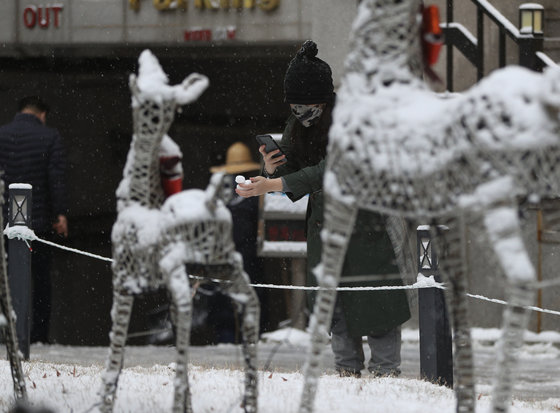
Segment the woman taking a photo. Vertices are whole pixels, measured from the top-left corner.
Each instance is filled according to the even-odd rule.
[[[264,144],[259,149],[264,161],[263,176],[251,177],[251,184],[240,184],[237,193],[244,197],[258,196],[273,191],[283,192],[294,202],[309,194],[309,199],[306,217],[307,255],[307,285],[318,285],[312,271],[321,261],[321,244],[320,233],[323,223],[323,178],[329,131],[335,99],[331,68],[327,63],[316,57],[318,51],[315,42],[307,40],[289,65],[284,80],[285,99],[291,110],[280,144],[283,154],[278,150],[266,153]],[[362,337],[366,335],[371,351],[371,358],[368,362],[368,370],[376,376],[400,375],[401,324],[410,318],[407,296],[403,290],[385,291],[363,291],[338,293],[331,326],[331,344],[335,359],[335,367],[341,376],[360,377],[365,364]],[[353,287],[363,286],[402,285],[391,242],[385,228],[384,216],[372,212],[360,211],[349,244],[342,271],[341,285]]]

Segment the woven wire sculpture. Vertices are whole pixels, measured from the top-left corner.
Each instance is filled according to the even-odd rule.
[[[187,366],[191,316],[191,294],[188,275],[199,271],[227,281],[222,284],[225,293],[231,297],[242,320],[243,351],[246,365],[244,405],[245,412],[257,412],[256,346],[258,339],[259,306],[257,297],[243,268],[242,256],[236,252],[233,240],[231,215],[223,201],[225,194],[231,192],[224,184],[224,174],[214,174],[206,190],[193,189],[180,192],[164,200],[160,176],[159,154],[160,146],[172,122],[177,105],[191,103],[207,88],[207,77],[193,73],[180,85],[172,87],[167,85],[167,78],[156,59],[149,51],[144,51],[139,58],[139,76],[131,76],[130,81],[133,103],[134,134],[122,180],[117,191],[118,216],[112,232],[113,254],[113,288],[114,300],[111,315],[113,324],[110,336],[110,352],[101,390],[100,412],[107,413],[113,411],[119,374],[122,368],[124,347],[134,296],[161,288],[167,289],[172,301],[172,316],[176,329],[176,347],[178,352],[173,407],[173,413],[192,412]]]
[[[9,287],[4,240],[3,235],[0,239],[0,305],[1,309],[0,320],[0,329],[6,345],[8,359],[9,359],[14,389],[14,393],[16,401],[26,401],[27,397],[26,389],[19,348],[16,330],[16,322]],[[4,182],[0,179],[0,207],[4,202]],[[3,215],[0,215],[0,228],[4,228],[3,221]]]
[[[516,66],[497,71],[460,96],[444,99],[433,94],[421,79],[421,56],[419,40],[420,0],[362,0],[353,28],[350,51],[345,64],[345,74],[338,94],[330,136],[324,182],[325,202],[322,261],[315,271],[320,287],[311,321],[312,342],[304,371],[304,384],[300,412],[312,412],[318,379],[320,358],[326,342],[342,265],[358,208],[386,213],[388,228],[402,274],[417,273],[407,239],[408,222],[430,223],[437,248],[446,254],[439,254],[441,274],[448,280],[447,300],[453,320],[455,381],[458,412],[474,412],[475,404],[472,351],[466,299],[466,225],[482,225],[486,240],[505,276],[508,305],[503,316],[503,332],[497,355],[497,368],[492,401],[494,412],[507,412],[510,403],[516,350],[521,345],[528,320],[527,306],[533,303],[535,272],[522,242],[518,212],[520,197],[539,199],[560,194],[560,135],[559,118],[560,96],[560,69],[549,70],[543,75]]]

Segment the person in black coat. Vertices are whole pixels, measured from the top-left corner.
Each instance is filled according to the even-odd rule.
[[[18,111],[12,122],[0,127],[0,169],[5,185],[4,222],[8,222],[8,205],[7,201],[9,185],[13,183],[24,183],[32,185],[32,206],[31,227],[39,238],[49,239],[55,234],[66,238],[68,234],[65,180],[64,179],[66,165],[63,144],[58,131],[45,125],[49,107],[40,97],[30,96],[22,99],[19,104]],[[41,243],[34,243],[32,255],[32,308],[33,318],[31,336],[31,342],[48,342],[48,329],[51,307],[51,291],[50,274],[51,248]]]
[[[225,164],[211,167],[211,173],[222,172],[230,176],[232,188],[232,199],[228,202],[227,206],[232,215],[233,229],[233,237],[236,249],[243,257],[243,266],[252,283],[264,283],[264,266],[263,259],[257,253],[258,214],[259,206],[259,201],[258,197],[246,199],[237,195],[233,190],[236,185],[235,179],[238,174],[252,176],[260,170],[260,164],[253,160],[249,147],[241,142],[234,142],[227,150]],[[236,341],[236,332],[237,320],[234,320],[234,314],[231,299],[216,291],[210,308],[209,321],[216,329],[217,342],[227,342]],[[268,295],[265,289],[260,288],[256,290],[261,307],[260,331],[266,331],[268,322]]]

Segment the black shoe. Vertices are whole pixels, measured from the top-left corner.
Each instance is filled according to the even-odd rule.
[[[387,371],[373,370],[369,370],[372,375],[377,378],[387,377],[391,377],[393,378],[397,377],[401,374],[401,370],[399,369],[392,369]]]
[[[336,369],[339,374],[340,377],[348,377],[361,378],[361,372],[362,371],[358,370],[343,368],[339,368],[337,367]]]

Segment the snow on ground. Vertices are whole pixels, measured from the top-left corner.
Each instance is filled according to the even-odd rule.
[[[342,378],[330,373],[321,376],[316,405],[316,413],[362,413],[369,410],[378,413],[396,413],[455,412],[455,399],[452,390],[413,378],[375,378],[366,374],[360,379]],[[48,407],[59,413],[85,413],[98,401],[97,392],[100,387],[100,378],[104,368],[100,362],[89,365],[33,360],[23,363],[29,398],[34,405]],[[120,378],[115,413],[162,413],[171,411],[173,393],[174,363],[168,365],[156,364],[146,367],[137,366],[124,369]],[[242,413],[241,403],[243,392],[243,371],[234,369],[221,369],[190,366],[190,376],[194,413]],[[300,371],[291,372],[265,371],[259,371],[259,411],[263,413],[284,413],[297,412],[303,378]],[[560,341],[560,332],[547,332],[539,334],[529,333],[521,358],[530,358],[536,362],[544,357],[558,358],[560,351],[557,346]],[[560,393],[557,398],[538,400],[514,400],[510,413],[560,412]],[[308,334],[299,330],[289,328],[263,334],[263,345],[279,342],[296,346],[301,351],[309,340]],[[9,365],[5,359],[0,364],[0,412],[6,412],[14,402]],[[473,329],[474,347],[487,345],[498,337],[499,331],[491,329]],[[490,411],[490,386],[477,384],[477,413]],[[418,330],[404,329],[403,342],[414,342],[418,340]]]
[[[323,375],[320,381],[315,411],[323,413],[333,412],[362,413],[364,409],[382,413],[423,413],[427,412],[450,413],[455,411],[454,395],[450,389],[419,380],[387,378],[340,378],[334,375]],[[25,363],[25,371],[28,378],[28,396],[33,404],[48,407],[58,412],[84,413],[97,402],[96,392],[100,384],[101,366],[76,366],[39,362]],[[155,365],[150,368],[135,367],[123,370],[120,381],[115,413],[154,413],[171,411],[174,370],[172,366]],[[190,380],[193,399],[194,412],[241,412],[243,372],[234,370],[203,369],[198,366],[190,369]],[[302,385],[302,373],[288,373],[260,372],[259,377],[259,411],[269,413],[297,412],[299,397]],[[552,412],[560,411],[560,399],[549,399],[544,401],[528,402],[514,401],[511,413]],[[7,379],[10,375],[8,363],[2,360],[0,369],[3,384],[0,389],[0,410],[5,413],[12,403],[12,389]],[[489,404],[489,396],[482,396],[477,403],[477,412],[487,411]]]
[[[524,348],[540,347],[550,349],[540,355],[546,357],[557,357],[560,353],[560,349],[553,346],[560,344],[560,332],[552,331],[544,331],[537,334],[527,330],[524,335],[524,341],[528,344],[535,344],[532,346],[524,346]],[[268,342],[273,342],[293,345],[308,346],[310,338],[309,333],[293,328],[283,328],[278,330],[262,334],[261,340]],[[471,336],[474,343],[482,345],[489,343],[494,343],[498,341],[502,333],[501,329],[493,328],[471,328]],[[414,342],[419,342],[419,329],[403,329],[401,336],[403,341]]]
[[[300,345],[307,346],[310,341],[310,336],[308,333],[298,329],[288,327],[267,333],[263,333],[261,337],[263,341],[282,343],[294,345]]]

